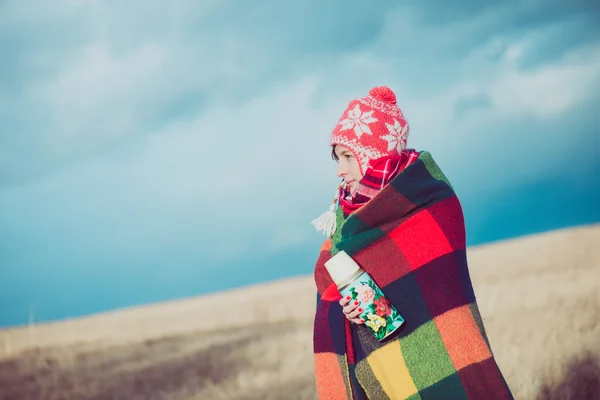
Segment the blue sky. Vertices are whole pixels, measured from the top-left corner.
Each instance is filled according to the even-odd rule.
[[[337,181],[327,145],[330,132],[350,98],[364,95],[372,86],[385,84],[394,89],[411,128],[408,146],[430,150],[453,183],[465,207],[470,245],[552,229],[600,221],[600,139],[600,29],[598,5],[591,1],[466,1],[454,6],[441,1],[401,2],[316,1],[292,2],[256,1],[114,1],[54,0],[29,8],[24,1],[8,0],[0,3],[0,185],[0,326],[25,323],[31,308],[39,320],[58,319],[149,302],[160,301],[311,272],[321,239],[309,222],[327,208]]]

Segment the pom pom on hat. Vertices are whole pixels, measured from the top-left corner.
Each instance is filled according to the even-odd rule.
[[[373,87],[369,92],[369,95],[378,100],[391,104],[395,105],[397,100],[395,95],[393,91],[389,87],[385,86]]]

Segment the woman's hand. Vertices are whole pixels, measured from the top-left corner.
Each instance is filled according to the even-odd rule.
[[[357,324],[363,324],[364,320],[359,317],[360,313],[364,310],[360,307],[359,308],[360,302],[358,301],[352,301],[350,304],[351,296],[347,296],[340,299],[339,303],[343,308],[343,313],[345,314],[346,318],[353,322]]]

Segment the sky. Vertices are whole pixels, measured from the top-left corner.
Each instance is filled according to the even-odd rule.
[[[366,95],[372,86],[386,85],[393,89],[410,127],[409,147],[430,151],[452,183],[464,207],[469,246],[540,232],[600,221],[600,7],[593,1],[522,0],[446,2],[441,0],[360,2],[353,0],[287,2],[226,0],[119,1],[49,0],[30,7],[23,1],[3,0],[0,5],[0,327],[60,319],[142,304],[170,300],[312,272],[323,237],[309,223],[328,208],[338,181],[328,145],[330,133],[350,100]]]

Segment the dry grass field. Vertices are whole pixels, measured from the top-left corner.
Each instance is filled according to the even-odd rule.
[[[0,330],[0,400],[71,399],[183,400],[196,399],[314,399],[311,326],[315,300],[312,279],[308,276],[184,300],[128,309],[60,322]],[[474,286],[495,355],[517,399],[553,400],[564,399],[600,399],[600,271],[600,225],[595,225],[535,235],[469,249],[469,260]],[[208,309],[213,310],[210,321],[201,319]],[[588,391],[589,397],[573,391]]]

